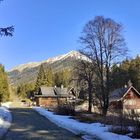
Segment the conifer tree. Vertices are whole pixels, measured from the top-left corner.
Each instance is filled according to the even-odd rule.
[[[38,90],[40,86],[47,85],[47,78],[43,65],[41,65],[39,70],[36,82],[35,87],[36,92]]]
[[[117,88],[124,87],[124,85],[127,85],[128,81],[131,80],[133,84],[134,87],[139,91],[140,91],[140,58],[138,55],[136,58],[129,60],[127,60],[127,59],[123,61],[120,65],[116,66],[118,65],[114,65],[112,71],[112,82],[111,80],[113,90]]]
[[[130,64],[129,71],[130,79],[132,82],[134,87],[139,91],[140,91],[140,57],[138,56],[134,59],[132,59]]]
[[[54,79],[54,85],[58,86],[59,88],[62,84],[64,87],[68,87],[71,77],[71,71],[66,69],[61,71],[60,71],[56,73],[55,72]]]
[[[53,73],[51,68],[48,68],[46,71],[47,84],[47,86],[54,86],[53,77]]]
[[[9,88],[7,74],[4,69],[4,66],[2,65],[0,65],[0,102],[8,101],[9,99],[10,93],[9,92]]]
[[[63,80],[62,77],[61,72],[58,72],[54,74],[54,82],[55,86],[59,87],[63,84]]]
[[[16,92],[18,96],[18,97],[27,98],[29,97],[32,92],[33,94],[34,88],[34,83],[27,83],[25,84],[21,84],[17,87],[17,91]]]
[[[66,69],[62,71],[63,79],[63,84],[66,88],[67,87],[69,86],[72,75],[72,71],[71,71],[67,69]]]

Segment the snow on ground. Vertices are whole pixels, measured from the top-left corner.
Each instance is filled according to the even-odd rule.
[[[88,140],[96,137],[103,140],[131,140],[133,139],[129,137],[124,135],[120,135],[109,132],[108,131],[108,127],[103,125],[100,123],[93,123],[91,124],[79,122],[77,120],[71,119],[70,120],[70,116],[66,116],[58,115],[53,114],[53,112],[51,112],[43,108],[39,107],[33,107],[33,109],[37,111],[39,113],[47,118],[51,121],[59,126],[68,130],[78,135],[84,136],[81,138],[87,139],[85,140],[89,139]],[[90,138],[87,137],[89,136]],[[90,137],[93,136],[92,138]]]
[[[0,138],[2,138],[2,136],[6,133],[8,129],[11,125],[12,117],[10,112],[7,108],[9,107],[10,103],[9,101],[8,103],[3,103],[1,108],[0,106]]]
[[[1,106],[9,108],[11,106],[12,102],[6,102],[1,104],[3,105]]]

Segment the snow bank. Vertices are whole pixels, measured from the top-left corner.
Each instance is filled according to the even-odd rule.
[[[91,139],[87,137],[89,136],[93,136],[95,139],[95,137],[99,138],[103,140],[133,140],[129,137],[124,135],[120,135],[109,132],[108,133],[108,129],[107,125],[106,127],[100,123],[94,123],[90,124],[79,122],[73,119],[70,119],[69,116],[66,116],[56,115],[51,112],[50,112],[45,109],[38,107],[33,107],[33,109],[37,111],[40,114],[44,116],[54,123],[61,127],[66,129],[78,135],[83,135],[82,139],[83,138],[87,139]]]
[[[10,108],[10,107],[12,103],[13,102],[6,102],[1,104],[3,105],[1,106],[5,107]]]
[[[11,125],[12,117],[10,111],[6,108],[7,107],[8,107],[9,106],[5,104],[6,106],[6,107],[2,107],[0,107],[0,138],[2,138],[2,136],[6,133],[8,129]]]

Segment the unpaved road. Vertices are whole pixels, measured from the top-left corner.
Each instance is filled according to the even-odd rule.
[[[33,110],[29,108],[13,108],[9,109],[11,110],[13,120],[11,128],[2,140],[79,140],[81,139],[77,136],[66,130],[59,127],[51,122],[47,119],[40,115],[36,112]]]

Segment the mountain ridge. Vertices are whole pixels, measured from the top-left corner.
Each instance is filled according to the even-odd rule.
[[[64,54],[49,58],[45,60],[36,62],[30,62],[22,64],[20,64],[14,67],[10,70],[7,72],[13,72],[11,71],[17,70],[21,72],[23,70],[27,68],[31,68],[36,67],[44,63],[53,63],[62,59],[64,59],[68,57],[75,57],[77,59],[82,59],[86,60],[87,59],[86,56],[85,56],[81,54],[77,51],[71,50],[73,51],[67,52],[69,53]]]
[[[23,64],[21,64],[13,68],[9,71],[8,72],[8,76],[10,85],[12,85],[16,86],[23,83],[35,82],[36,80],[37,75],[39,70],[40,65],[43,65],[44,69],[48,69],[46,68],[51,67],[54,72],[56,72],[60,71],[64,69],[72,69],[74,65],[74,62],[80,59],[84,60],[88,60],[88,58],[80,53],[76,51],[71,51],[67,53],[66,54],[60,55],[50,58],[49,59],[38,62],[31,62]]]

